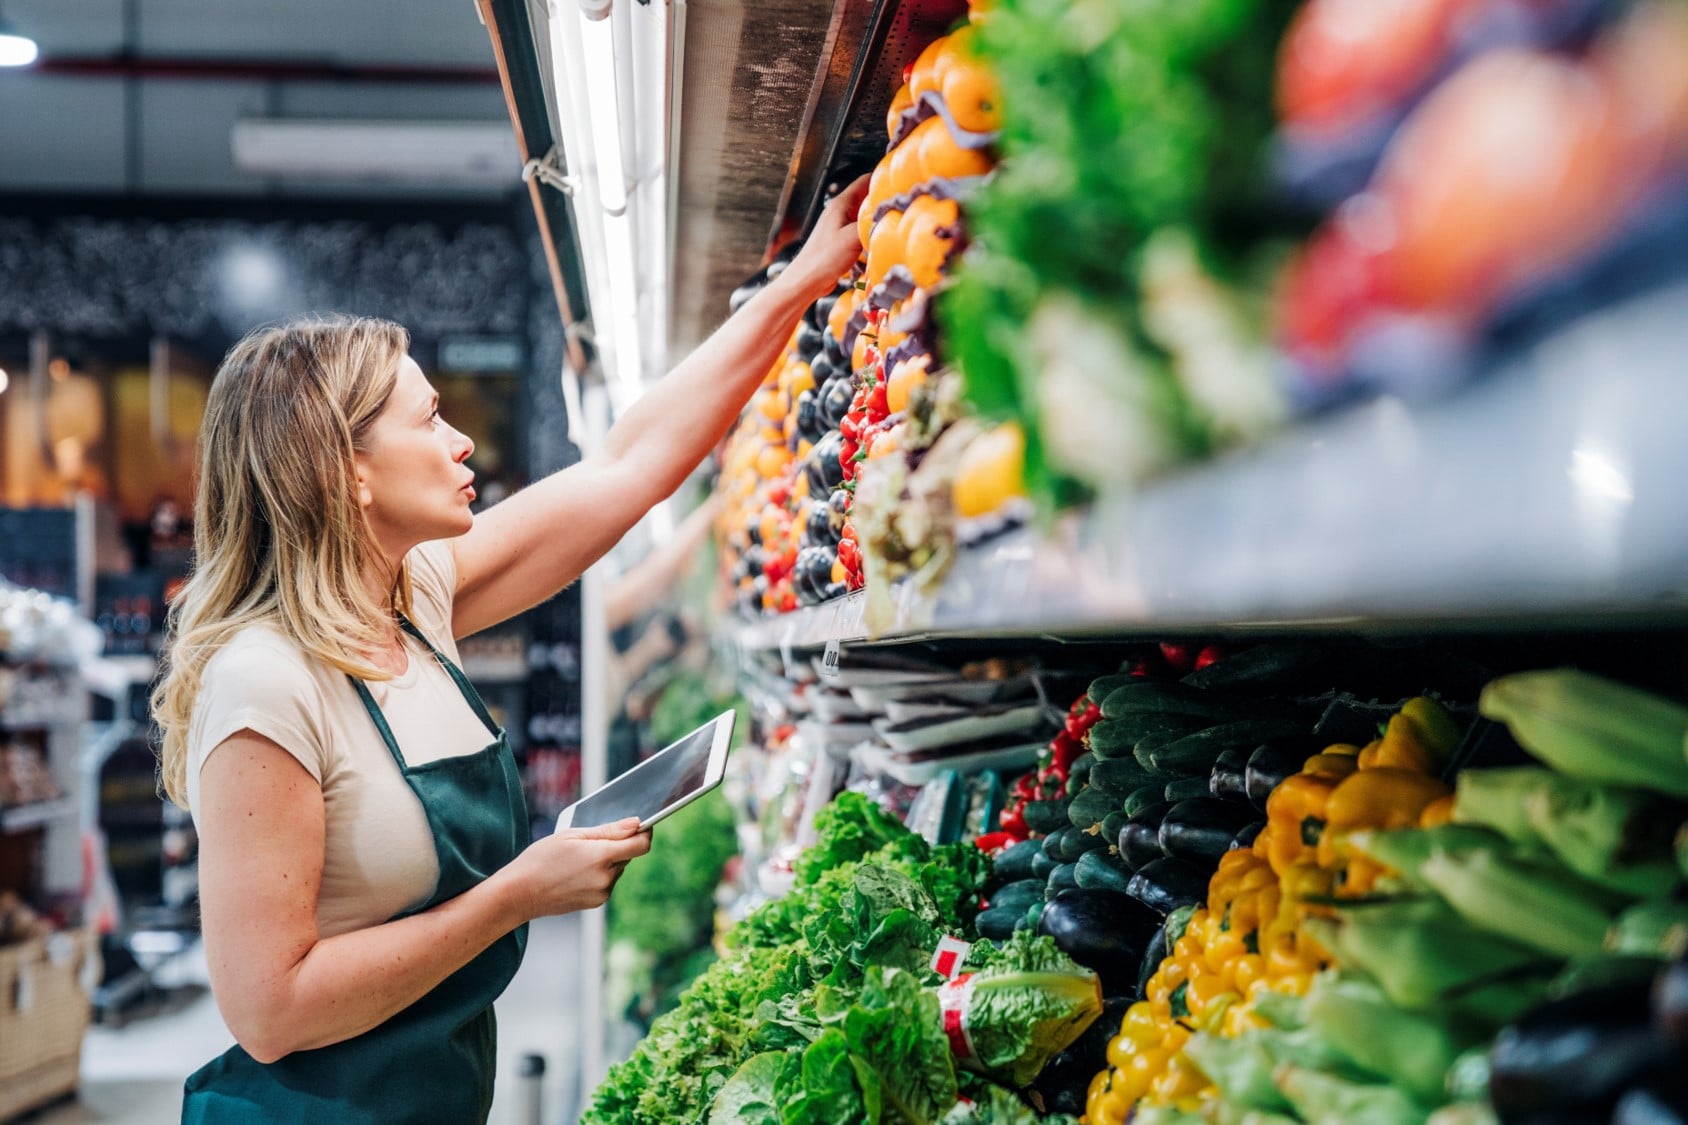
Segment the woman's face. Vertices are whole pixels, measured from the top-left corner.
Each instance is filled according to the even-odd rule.
[[[472,526],[473,472],[464,464],[475,448],[469,438],[446,423],[438,413],[438,396],[417,364],[406,356],[400,365],[394,390],[372,426],[366,450],[356,455],[360,499],[378,542],[391,558],[398,559],[420,542],[457,537]]]

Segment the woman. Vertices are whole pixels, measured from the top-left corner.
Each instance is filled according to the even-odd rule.
[[[688,474],[731,425],[809,303],[829,291],[860,249],[853,214],[866,187],[861,181],[829,204],[809,242],[783,273],[629,411],[594,455],[472,518],[471,442],[444,422],[402,328],[372,319],[309,323],[256,332],[232,349],[213,383],[203,424],[194,574],[172,608],[166,674],[154,697],[168,795],[191,810],[199,833],[202,924],[214,995],[238,1045],[188,1079],[185,1122],[479,1122],[490,1109],[495,1058],[493,1002],[517,971],[529,919],[602,905],[624,865],[651,847],[636,822],[561,833],[529,844],[520,782],[503,736],[457,668],[455,642],[550,597],[577,577]]]

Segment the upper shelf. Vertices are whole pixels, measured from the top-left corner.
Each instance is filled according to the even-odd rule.
[[[1143,488],[1133,499],[1103,503],[1044,536],[1018,531],[963,553],[942,587],[929,596],[906,585],[895,591],[892,619],[878,637],[979,633],[1087,634],[1245,628],[1403,629],[1468,625],[1541,625],[1554,620],[1681,618],[1688,609],[1688,399],[1682,358],[1688,327],[1688,283],[1680,283],[1580,319],[1475,384],[1439,400],[1413,405],[1386,399],[1306,424],[1258,448],[1196,467]],[[862,593],[838,602],[748,624],[736,636],[745,649],[871,640]]]

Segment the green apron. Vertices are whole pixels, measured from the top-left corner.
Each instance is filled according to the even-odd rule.
[[[187,1079],[183,1125],[206,1123],[424,1123],[446,1125],[486,1121],[491,1106],[496,1065],[496,1024],[492,1005],[514,976],[526,948],[526,925],[504,936],[405,1010],[358,1037],[322,1048],[295,1052],[273,1063],[261,1065],[237,1045]],[[363,681],[351,680],[382,738],[425,811],[438,858],[439,881],[429,900],[399,918],[434,907],[479,883],[513,859],[526,844],[528,817],[519,775],[505,737],[462,672],[405,619],[403,627],[424,644],[446,670],[495,740],[478,753],[408,766],[381,711]]]

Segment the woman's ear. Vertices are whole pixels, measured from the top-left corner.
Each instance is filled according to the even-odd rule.
[[[368,483],[368,479],[362,459],[354,457],[354,468],[359,504],[361,508],[366,510],[373,505],[373,494]]]

